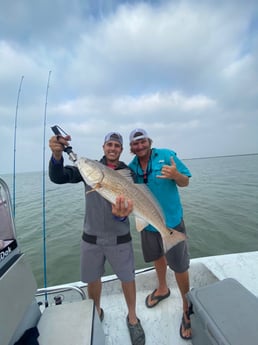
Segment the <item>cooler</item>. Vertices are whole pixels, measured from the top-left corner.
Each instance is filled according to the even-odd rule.
[[[249,291],[237,281],[231,278],[228,278],[210,285],[196,289],[191,290],[186,296],[193,307],[193,314],[191,314],[192,340],[192,345],[253,345],[258,344],[258,298]]]

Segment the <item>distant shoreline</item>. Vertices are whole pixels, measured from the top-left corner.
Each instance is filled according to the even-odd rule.
[[[200,157],[190,158],[183,158],[183,160],[189,160],[204,159],[219,158],[228,157],[245,156],[249,156],[258,155],[258,153],[249,153],[245,154],[233,154],[229,155],[213,156]]]

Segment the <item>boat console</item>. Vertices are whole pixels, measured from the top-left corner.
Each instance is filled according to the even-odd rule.
[[[0,273],[1,275],[2,268],[8,264],[8,261],[10,265],[15,258],[20,252],[18,248],[16,239],[15,228],[11,211],[12,209],[10,202],[10,197],[8,188],[6,184],[3,180],[0,180],[0,239]]]
[[[0,294],[1,298],[0,315],[0,333],[1,345],[19,345],[28,344],[28,338],[33,337],[33,344],[44,345],[54,345],[58,344],[67,345],[75,344],[80,345],[103,345],[105,342],[105,337],[93,300],[86,299],[83,290],[80,291],[81,299],[80,301],[47,306],[41,310],[34,295],[38,292],[37,283],[30,266],[26,259],[25,254],[20,251],[17,241],[15,227],[10,200],[9,190],[7,185],[0,177]],[[49,289],[38,289],[44,292],[47,293]],[[81,288],[70,287],[78,290]],[[59,290],[63,291],[61,285]],[[49,288],[50,292],[54,288]],[[56,293],[59,289],[54,289]]]

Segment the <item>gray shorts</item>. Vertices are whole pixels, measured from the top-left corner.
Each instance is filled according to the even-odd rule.
[[[163,256],[164,254],[162,238],[159,232],[155,232],[144,230],[141,233],[141,242],[143,254],[145,262],[151,262],[156,260]],[[182,241],[172,248],[165,254],[167,261],[169,267],[174,271],[178,273],[182,273],[188,270],[190,261],[190,256],[189,254],[187,241]],[[173,228],[178,231],[186,233],[185,225],[183,219],[180,224]]]
[[[82,240],[81,243],[81,281],[88,283],[93,282],[100,278],[104,275],[105,271],[105,264],[106,260],[108,261],[113,270],[113,271],[122,282],[129,282],[135,280],[135,273],[134,256],[132,244],[132,241],[120,244],[112,245],[101,245],[89,243]]]

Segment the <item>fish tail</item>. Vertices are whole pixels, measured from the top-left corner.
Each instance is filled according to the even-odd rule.
[[[165,253],[182,241],[186,240],[186,236],[185,234],[173,229],[167,229],[169,230],[165,236],[162,236],[163,242],[164,251]]]

